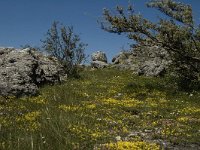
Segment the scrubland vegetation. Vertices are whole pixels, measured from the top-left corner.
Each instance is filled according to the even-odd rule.
[[[41,88],[40,95],[33,97],[25,97],[21,98],[9,97],[0,97],[0,113],[0,126],[0,149],[5,150],[13,149],[17,150],[28,149],[32,149],[36,150],[43,149],[67,149],[106,149],[129,149],[131,150],[136,149],[153,150],[165,148],[165,143],[169,146],[181,146],[186,147],[193,144],[198,147],[200,142],[200,107],[199,103],[200,95],[199,91],[193,92],[184,92],[180,91],[171,79],[165,78],[140,77],[132,75],[130,71],[121,71],[110,68],[106,69],[98,70],[89,69],[82,72],[80,79],[68,79],[65,83]]]
[[[79,72],[78,67],[85,59],[84,49],[87,45],[82,43],[78,35],[74,35],[72,27],[61,26],[61,28],[57,28],[58,23],[54,22],[51,29],[47,31],[47,36],[43,43],[43,49],[51,55],[57,58],[65,68],[66,73],[71,77],[76,77],[79,79],[68,78],[68,80],[61,84],[45,86],[40,89],[40,94],[34,97],[20,97],[22,98],[0,96],[0,150],[57,150],[91,150],[141,150],[178,149],[200,149],[200,94],[199,90],[200,72],[200,27],[193,22],[192,10],[191,6],[176,2],[172,0],[153,0],[146,6],[157,9],[169,17],[166,19],[161,19],[156,23],[150,21],[144,18],[139,14],[135,14],[133,7],[129,6],[127,10],[119,6],[117,8],[117,14],[113,14],[109,9],[105,9],[103,15],[105,21],[101,24],[103,29],[111,33],[126,34],[128,38],[136,41],[138,45],[133,46],[156,46],[165,49],[169,54],[172,63],[168,72],[171,76],[162,78],[146,77],[133,75],[131,71],[109,68],[96,70],[91,68],[86,68],[83,72]]]

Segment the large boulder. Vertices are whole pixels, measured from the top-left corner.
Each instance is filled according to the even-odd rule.
[[[133,54],[131,52],[127,52],[123,51],[125,52],[120,52],[119,54],[114,57],[113,56],[112,62],[115,64],[128,64],[132,62],[130,62],[131,60],[129,57]]]
[[[29,95],[33,95],[37,94],[39,86],[40,86],[47,83],[52,83],[59,82],[63,79],[64,79],[65,74],[63,70],[63,68],[54,57],[45,56],[37,51],[34,50],[29,48],[25,49],[4,48],[0,48],[0,95],[7,96],[11,95],[14,96]]]
[[[99,61],[107,63],[107,57],[105,53],[101,51],[96,51],[98,52],[94,52],[91,56],[92,61]]]
[[[140,46],[129,52],[120,52],[120,54],[114,57],[112,60],[114,67],[116,67],[120,69],[129,69],[133,70],[134,74],[149,76],[162,76],[166,71],[171,61],[167,52],[163,49],[156,46],[148,47],[144,46]]]
[[[107,57],[105,53],[101,51],[98,51],[94,53],[91,55],[92,62],[91,60],[91,67],[96,68],[104,68],[108,66],[107,59]]]
[[[92,61],[91,64],[92,67],[95,68],[104,68],[108,66],[108,64],[104,62],[100,61]]]

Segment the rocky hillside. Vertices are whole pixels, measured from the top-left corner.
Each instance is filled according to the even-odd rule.
[[[38,87],[47,83],[53,83],[62,81],[66,77],[63,66],[61,66],[56,58],[43,55],[43,54],[33,49],[28,49],[0,48],[0,95],[6,96],[11,95],[17,96],[26,95],[35,95],[38,91]],[[91,56],[91,67],[96,68],[104,68],[109,66],[117,68],[121,70],[125,69],[132,70],[135,74],[139,75],[152,76],[162,76],[166,71],[170,62],[169,56],[166,51],[155,46],[151,47],[139,46],[141,47],[136,47],[133,51],[127,52],[121,52],[116,56],[112,60],[112,64],[110,65],[108,64],[107,57],[105,53],[101,51],[94,52]]]
[[[163,76],[166,72],[171,61],[168,54],[165,50],[160,48],[156,46],[149,47],[145,46],[139,46],[130,51],[127,51],[121,52],[112,59],[112,63],[108,66],[107,58],[105,53],[101,51],[98,51],[92,54],[91,57],[92,61],[91,62],[91,66],[94,68],[104,68],[110,66],[116,68],[120,70],[132,70],[134,74],[138,75],[151,76],[157,77],[159,76]]]

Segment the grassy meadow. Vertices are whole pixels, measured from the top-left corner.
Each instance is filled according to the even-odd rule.
[[[174,146],[178,146],[187,148],[188,144],[200,149],[200,92],[187,92],[179,91],[175,83],[171,80],[166,78],[139,77],[134,75],[129,71],[121,71],[110,68],[97,70],[89,69],[81,73],[80,79],[68,79],[65,83],[51,86],[42,87],[38,96],[17,98],[13,97],[0,97],[0,149],[3,150],[150,150],[169,149]]]

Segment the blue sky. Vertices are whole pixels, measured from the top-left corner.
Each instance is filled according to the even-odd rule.
[[[41,44],[40,40],[44,39],[46,31],[50,28],[53,21],[58,21],[68,26],[74,26],[75,33],[79,34],[83,42],[88,44],[86,51],[87,54],[90,54],[95,51],[100,50],[105,51],[110,59],[119,52],[123,48],[128,49],[129,45],[132,41],[128,40],[125,36],[121,36],[114,34],[108,33],[102,30],[97,22],[98,19],[101,19],[102,13],[103,8],[107,8],[114,9],[118,5],[127,6],[129,2],[133,3],[136,11],[138,11],[146,17],[152,19],[156,17],[160,13],[156,12],[153,13],[152,9],[146,8],[145,5],[146,0],[0,0],[0,47],[14,47],[18,48],[22,45],[28,44],[32,46],[40,46]],[[199,11],[200,4],[200,0],[179,0],[186,3],[191,4],[194,10],[195,20],[200,23],[200,9]]]

